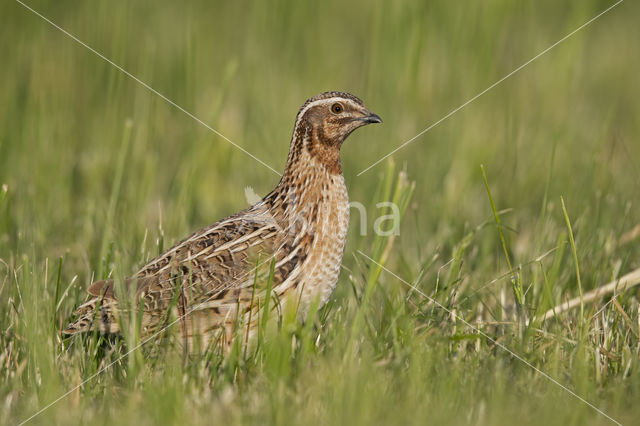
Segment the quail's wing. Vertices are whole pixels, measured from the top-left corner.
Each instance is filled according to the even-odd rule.
[[[133,277],[127,280],[127,288],[137,293],[137,299],[144,298],[144,311],[163,309],[180,294],[187,299],[188,306],[206,301],[227,296],[228,292],[235,293],[240,289],[251,287],[254,282],[268,273],[269,265],[273,258],[277,258],[280,235],[279,229],[275,224],[243,216],[238,216],[227,219],[195,233],[146,265]],[[94,283],[88,288],[89,295],[115,298],[113,281],[109,280]]]
[[[267,213],[255,207],[230,217],[195,233],[150,262],[132,277],[126,280],[124,289],[136,303],[135,309],[143,308],[142,325],[149,331],[167,320],[167,315],[173,307],[177,307],[179,312],[206,311],[212,325],[219,324],[235,313],[237,306],[251,302],[257,287],[267,282],[271,262],[281,261],[274,277],[274,286],[283,281],[291,268],[287,261],[291,247],[287,242],[287,235]],[[80,317],[66,328],[65,333],[70,334],[90,330],[97,322],[102,330],[115,333],[119,329],[115,317],[133,305],[122,302],[120,293],[111,279],[93,283],[88,289],[90,298],[74,312]]]

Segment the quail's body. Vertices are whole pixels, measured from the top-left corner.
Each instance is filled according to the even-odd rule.
[[[173,311],[180,320],[180,332],[186,339],[198,335],[205,342],[223,336],[222,342],[229,342],[235,324],[242,323],[249,334],[253,334],[260,310],[264,303],[269,270],[273,263],[274,269],[272,288],[282,309],[295,309],[302,318],[315,300],[319,307],[327,301],[337,282],[346,239],[349,219],[348,196],[341,168],[339,152],[342,142],[353,130],[365,124],[381,121],[378,116],[369,112],[360,100],[351,95],[338,92],[327,92],[308,100],[298,113],[285,172],[274,190],[255,205],[195,233],[143,267],[127,284],[136,288],[136,299],[142,308],[142,334],[149,334],[168,324]],[[67,327],[65,333],[72,334],[97,328],[104,333],[119,333],[118,315],[121,310],[111,281],[99,281],[89,287],[90,299],[75,311],[79,318]]]

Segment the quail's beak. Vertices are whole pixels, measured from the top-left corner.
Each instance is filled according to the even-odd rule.
[[[381,117],[374,113],[369,113],[371,114],[365,117],[365,121],[368,123],[382,123],[383,121],[381,118]]]
[[[383,121],[380,116],[376,114],[369,111],[366,111],[363,117],[359,118],[359,120],[364,124],[362,125],[377,123],[382,123]]]

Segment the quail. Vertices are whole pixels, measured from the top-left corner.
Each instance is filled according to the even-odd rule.
[[[303,318],[314,302],[319,308],[326,302],[337,284],[346,240],[349,220],[348,196],[340,159],[340,146],[354,130],[368,124],[382,122],[381,118],[369,110],[359,98],[346,92],[324,92],[307,100],[297,114],[285,170],[276,188],[249,208],[201,229],[149,262],[125,282],[126,288],[133,294],[141,316],[141,336],[147,336],[157,333],[169,324],[169,318],[179,318],[179,335],[187,342],[197,337],[206,343],[219,342],[229,346],[237,324],[243,324],[249,336],[255,334],[261,309],[267,297],[273,296],[281,309],[292,308]],[[66,334],[75,334],[97,329],[102,333],[120,333],[119,317],[124,309],[111,279],[92,283],[88,288],[89,298],[73,312],[76,317],[62,332]]]

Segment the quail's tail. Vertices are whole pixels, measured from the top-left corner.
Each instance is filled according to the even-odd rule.
[[[113,315],[117,308],[117,302],[111,299],[106,299],[102,298],[92,298],[77,308],[74,314],[77,318],[66,327],[61,333],[70,335],[92,331],[97,327],[101,334],[118,333],[120,330],[119,326]]]

